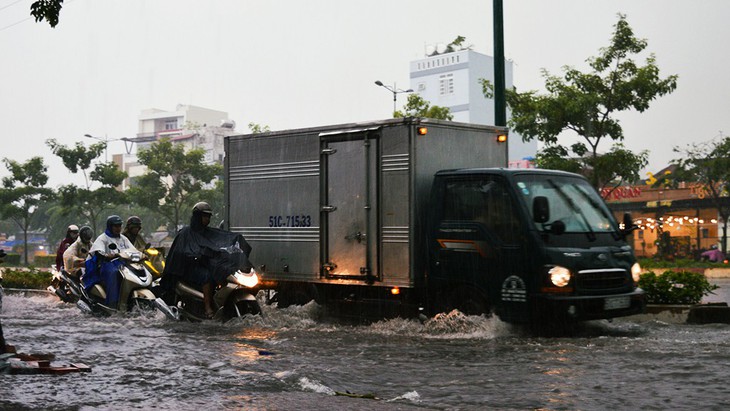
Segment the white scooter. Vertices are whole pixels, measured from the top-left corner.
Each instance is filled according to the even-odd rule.
[[[224,322],[237,317],[242,317],[247,314],[256,315],[261,314],[261,309],[256,296],[259,279],[257,274],[253,268],[246,273],[239,270],[227,276],[227,284],[218,287],[214,292],[213,301],[217,310],[213,319]],[[178,317],[194,321],[201,321],[206,319],[203,293],[196,288],[179,280],[175,286],[175,300],[171,309]]]
[[[119,299],[118,303],[114,306],[109,306],[105,303],[107,296],[106,290],[100,284],[96,284],[88,291],[81,287],[82,297],[76,304],[83,310],[93,314],[103,314],[126,313],[133,310],[147,311],[158,309],[169,318],[177,319],[177,315],[171,311],[162,299],[156,297],[150,289],[154,280],[153,276],[142,263],[143,253],[134,248],[117,250],[115,243],[108,246],[117,255],[112,261],[119,259],[123,262],[119,267],[118,272],[121,277]]]

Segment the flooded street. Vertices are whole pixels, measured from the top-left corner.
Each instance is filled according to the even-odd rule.
[[[726,409],[730,404],[728,396],[730,325],[686,325],[641,318],[591,322],[570,337],[550,338],[533,336],[493,318],[467,317],[454,313],[422,323],[415,320],[391,320],[364,326],[339,325],[320,318],[320,308],[313,304],[279,310],[266,305],[264,316],[228,323],[172,323],[162,316],[93,318],[49,295],[5,294],[1,316],[6,339],[24,353],[55,353],[54,365],[81,362],[93,367],[93,372],[62,375],[0,375],[0,409],[153,409],[176,410],[229,409],[282,409],[565,409],[569,410],[642,409]],[[366,398],[336,395],[349,392]]]

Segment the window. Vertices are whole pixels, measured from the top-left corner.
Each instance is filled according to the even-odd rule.
[[[479,179],[459,180],[447,182],[444,200],[444,220],[469,221],[482,224],[488,232],[509,244],[515,244],[520,236],[520,225],[512,199],[502,183],[487,177]]]
[[[178,119],[174,119],[172,120],[165,120],[165,130],[174,130],[178,129],[177,120]]]
[[[439,76],[439,95],[450,95],[454,93],[454,88],[453,73],[444,74]]]
[[[417,91],[420,92],[425,91],[426,89],[426,83],[424,82],[419,82],[417,86]]]

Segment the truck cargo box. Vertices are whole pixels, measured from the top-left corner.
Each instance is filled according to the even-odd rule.
[[[227,219],[230,230],[243,234],[253,248],[252,260],[260,271],[264,282],[299,282],[366,285],[392,287],[416,287],[423,280],[427,259],[423,223],[429,210],[428,197],[434,174],[443,169],[474,167],[505,167],[507,163],[507,144],[498,140],[498,136],[506,136],[506,129],[488,126],[413,118],[349,124],[227,137],[225,141],[226,158],[225,162]]]

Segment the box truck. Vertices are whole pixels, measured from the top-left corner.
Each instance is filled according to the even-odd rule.
[[[405,118],[226,137],[225,144],[225,179],[226,221],[229,229],[242,234],[253,247],[252,259],[260,273],[264,287],[272,290],[279,307],[315,301],[346,315],[385,317],[435,313],[458,309],[466,314],[496,313],[503,321],[525,323],[556,318],[583,320],[619,317],[641,312],[645,306],[644,292],[636,286],[640,269],[626,238],[631,228],[621,228],[595,190],[584,177],[564,172],[530,169],[507,169],[507,132],[505,128],[414,118]]]

